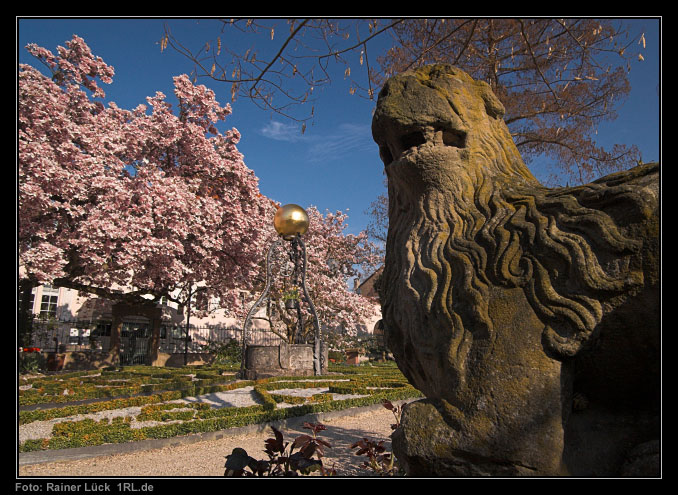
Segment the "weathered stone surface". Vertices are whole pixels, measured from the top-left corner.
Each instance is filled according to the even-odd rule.
[[[245,371],[244,379],[255,379],[283,375],[314,375],[313,360],[313,346],[309,344],[288,344],[282,343],[278,345],[250,345],[246,348]]]
[[[387,342],[401,370],[428,398],[405,408],[402,429],[394,435],[394,452],[413,475],[552,475],[619,476],[634,446],[659,439],[660,366],[658,164],[648,164],[577,187],[550,189],[542,186],[526,168],[503,120],[503,106],[485,83],[476,81],[454,67],[435,65],[403,74],[389,80],[380,93],[372,127],[389,179],[389,229],[381,291],[382,313]],[[643,466],[657,458],[646,455]]]

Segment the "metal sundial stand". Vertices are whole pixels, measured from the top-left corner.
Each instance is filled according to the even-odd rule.
[[[249,344],[249,329],[252,318],[263,301],[265,301],[269,293],[273,279],[272,272],[272,265],[281,254],[289,260],[283,260],[283,264],[287,261],[291,262],[292,267],[291,271],[279,270],[283,276],[290,276],[292,285],[296,290],[301,289],[303,296],[301,300],[296,300],[295,308],[297,314],[298,336],[303,334],[303,322],[300,302],[307,302],[315,328],[314,335],[313,360],[314,375],[320,375],[325,367],[321,346],[321,332],[319,320],[313,303],[309,295],[306,283],[306,274],[307,260],[305,244],[298,231],[295,235],[285,235],[273,242],[269,249],[266,260],[266,282],[264,290],[247,314],[243,328],[242,339],[242,352],[240,377],[245,377],[246,357],[246,349]]]

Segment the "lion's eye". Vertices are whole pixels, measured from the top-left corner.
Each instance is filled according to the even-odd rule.
[[[449,129],[450,130],[443,130],[442,135],[442,140],[445,145],[460,148],[466,147],[466,133],[462,131]]]
[[[420,131],[416,131],[403,136],[400,139],[400,145],[402,150],[407,150],[411,148],[424,144],[426,140],[424,133]]]

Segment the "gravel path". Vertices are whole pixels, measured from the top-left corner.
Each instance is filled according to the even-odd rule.
[[[263,432],[165,448],[131,453],[97,457],[86,459],[20,466],[18,476],[60,477],[123,476],[127,477],[140,476],[156,477],[175,476],[208,477],[223,476],[225,457],[236,447],[242,447],[252,456],[258,459],[268,458],[263,452],[265,440],[272,436],[271,429]],[[394,421],[393,414],[384,408],[377,409],[354,416],[344,416],[323,421],[327,428],[320,436],[333,446],[326,450],[323,462],[326,467],[335,467],[338,476],[369,476],[373,473],[360,466],[366,458],[355,455],[355,450],[350,448],[351,444],[363,437],[378,441],[384,440],[384,446],[390,451],[391,425]],[[283,429],[285,440],[291,442],[299,435],[308,434],[308,430],[299,427]]]

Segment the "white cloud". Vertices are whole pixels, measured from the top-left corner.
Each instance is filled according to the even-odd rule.
[[[371,153],[376,153],[376,146],[372,138],[370,124],[353,124],[347,123],[339,124],[329,132],[319,133],[316,128],[308,128],[305,133],[301,133],[301,128],[294,124],[274,121],[270,121],[259,131],[263,136],[278,141],[292,143],[297,143],[305,148],[300,149],[300,155],[303,154],[308,162],[313,163],[325,162],[340,159],[347,154],[356,152]]]
[[[309,148],[307,154],[311,162],[324,162],[339,158],[343,155],[355,152],[375,152],[376,146],[372,138],[370,125],[344,124],[340,124],[332,133],[322,136],[317,136],[313,143]]]
[[[305,138],[300,128],[293,124],[282,123],[275,121],[271,121],[263,127],[260,131],[263,136],[279,141],[292,142],[297,142]]]

